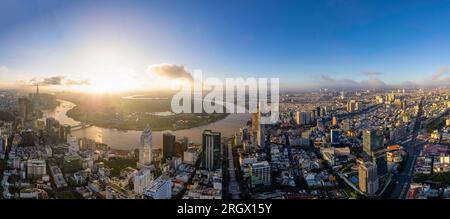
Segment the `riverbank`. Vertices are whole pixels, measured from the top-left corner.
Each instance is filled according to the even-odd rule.
[[[67,93],[63,95],[59,95],[59,99],[65,100],[75,104],[67,113],[68,117],[78,121],[104,128],[108,128],[122,130],[142,130],[149,124],[154,131],[158,131],[169,130],[173,131],[193,128],[209,124],[226,118],[229,115],[225,113],[211,114],[204,113],[200,114],[175,114],[171,113],[170,94],[146,95],[122,96],[124,95],[93,95],[81,94],[75,95]]]
[[[104,128],[123,130],[132,130],[139,131],[144,129],[148,125],[150,125],[154,131],[163,131],[168,130],[173,131],[193,128],[209,124],[226,118],[229,114],[221,113],[223,114],[177,114],[166,116],[159,116],[154,112],[149,112],[137,115],[122,115],[112,112],[101,114],[97,114],[91,115],[87,114],[76,106],[67,112],[67,116],[77,121],[81,121],[93,125]]]
[[[124,150],[132,150],[139,147],[142,130],[127,130],[127,131],[96,126],[91,126],[81,129],[72,130],[72,135],[78,138],[86,137],[95,141],[106,144],[113,149]],[[195,144],[201,144],[202,140],[202,132],[207,129],[219,132],[221,132],[223,137],[230,137],[234,134],[251,119],[251,114],[230,114],[223,119],[204,125],[192,128],[173,131],[171,133],[178,137],[186,137]],[[47,112],[46,116],[50,116],[53,117],[61,123],[59,124],[65,124],[73,126],[79,125],[80,121],[75,120],[67,116],[67,111],[75,107],[74,103],[68,101],[60,100],[61,104],[54,110]],[[165,131],[159,131],[153,130],[153,144],[154,148],[159,148],[162,146],[163,134]],[[152,124],[148,124],[152,127]]]

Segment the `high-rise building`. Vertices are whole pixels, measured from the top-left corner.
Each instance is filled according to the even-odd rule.
[[[183,153],[188,149],[189,142],[188,144],[188,139],[189,138],[185,137],[184,138],[180,140],[180,139],[175,141],[175,156],[179,157],[183,157]]]
[[[388,94],[386,98],[388,103],[390,103],[394,101],[396,97],[396,96],[393,91],[389,94]]]
[[[219,132],[213,132],[210,130],[205,130],[203,133],[202,137],[203,137],[202,141],[203,157],[203,164],[205,168],[209,170],[213,170],[220,169],[221,167],[221,133]]]
[[[59,123],[56,119],[52,117],[48,117],[47,119],[46,117],[46,124],[45,122],[46,127],[47,128],[45,128],[48,133],[53,132],[55,128],[55,127],[59,128]]]
[[[59,136],[60,142],[66,143],[67,141],[67,136],[71,134],[71,126],[69,125],[64,125],[60,126]]]
[[[330,131],[331,145],[334,146],[338,146],[340,143],[340,130],[336,129],[331,129]]]
[[[379,187],[379,181],[377,173],[377,166],[370,162],[364,162],[359,165],[358,169],[359,183],[359,187],[361,191],[369,195],[374,195],[377,191]]]
[[[163,176],[161,176],[152,182],[150,186],[144,189],[144,197],[150,199],[171,199],[172,193],[172,183],[170,179],[167,179]]]
[[[261,122],[261,112],[259,107],[258,105],[257,112],[252,115],[252,129],[256,142],[256,144],[262,147],[266,146],[265,145],[265,128],[263,124]]]
[[[338,117],[334,116],[332,118],[332,125],[335,126],[336,126],[338,121],[337,122],[337,118]]]
[[[69,152],[72,153],[77,153],[79,150],[79,145],[76,137],[71,135],[68,135],[67,139],[67,143],[69,146]]]
[[[347,104],[347,112],[351,113],[356,111],[357,109],[357,102],[354,100],[350,100]]]
[[[321,113],[321,108],[320,107],[316,107],[315,112],[315,118],[317,119],[321,117],[322,116],[323,116]]]
[[[164,133],[163,134],[163,161],[165,162],[166,159],[171,158],[174,156],[175,156],[175,135],[172,134],[168,132]]]
[[[24,97],[18,99],[18,107],[19,115],[25,122],[28,118],[28,115],[30,111],[30,102],[28,98]]]
[[[91,139],[84,137],[82,139],[81,137],[78,141],[79,148],[82,150],[91,149],[89,150],[94,150],[95,148],[95,141]]]
[[[150,186],[153,180],[153,175],[150,170],[151,169],[141,169],[134,177],[134,192],[137,194],[142,195],[144,191],[145,188]]]
[[[321,117],[323,117],[327,116],[327,110],[324,106],[324,108],[320,108],[320,113]]]
[[[379,96],[376,96],[376,102],[377,104],[381,104],[384,103],[383,97]]]
[[[367,155],[371,156],[373,151],[376,151],[384,148],[384,138],[382,134],[377,133],[377,131],[375,130],[364,130],[363,135],[363,150]]]
[[[313,110],[308,113],[310,113],[311,123],[314,123],[315,122],[317,118],[315,112],[315,110]]]
[[[5,145],[3,141],[3,136],[1,132],[1,128],[0,130],[0,153],[3,153],[5,150],[4,145]]]
[[[256,133],[258,131],[260,123],[260,117],[259,108],[258,108],[256,113],[253,113],[252,116],[252,133]]]
[[[242,146],[242,139],[241,132],[236,132],[234,136],[233,141],[234,145],[240,146],[241,144]]]
[[[257,143],[261,148],[265,147],[266,130],[264,125],[261,124],[257,132]]]
[[[30,179],[40,179],[47,174],[46,171],[46,161],[44,160],[37,160],[31,159],[27,161],[27,178]]]
[[[271,171],[269,163],[266,161],[262,161],[260,162],[254,163],[250,165],[250,170],[249,168],[251,183],[251,187],[253,188],[259,186],[270,186],[271,184]]]
[[[386,150],[384,149],[378,149],[377,151],[373,151],[372,154],[371,159],[372,157],[372,163],[374,163],[376,165],[377,169],[377,175],[380,177],[384,177],[388,174],[387,157]]]
[[[312,121],[311,117],[311,113],[309,112],[304,111],[300,112],[297,111],[296,114],[296,122],[298,126],[303,125],[307,125],[311,123]]]
[[[147,126],[144,130],[141,135],[140,142],[141,144],[139,150],[139,158],[138,167],[148,166],[151,165],[153,157],[152,156],[152,132],[151,128]]]

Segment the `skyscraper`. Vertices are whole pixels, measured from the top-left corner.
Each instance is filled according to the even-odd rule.
[[[153,179],[153,175],[149,169],[141,169],[134,177],[133,184],[135,193],[141,195],[143,194],[145,188],[150,186],[152,183]]]
[[[376,193],[378,189],[379,185],[379,181],[377,173],[377,167],[371,162],[364,162],[359,165],[358,169],[359,183],[359,187],[361,191],[369,195],[372,195]]]
[[[297,111],[296,114],[296,122],[298,126],[303,125],[307,125],[311,123],[312,121],[311,117],[311,113],[309,112],[304,111],[300,112]]]
[[[336,129],[332,129],[330,132],[331,144],[333,146],[338,146],[340,143],[340,130]]]
[[[214,170],[222,168],[221,167],[221,133],[219,132],[213,132],[210,130],[205,130],[203,133],[202,137],[203,159],[203,165],[206,169],[210,170]]]
[[[59,138],[60,142],[66,143],[67,141],[67,136],[71,134],[71,126],[69,125],[63,125],[61,126],[60,127],[59,134]]]
[[[258,131],[260,123],[260,117],[259,108],[258,108],[256,113],[253,113],[252,116],[252,132],[255,133]]]
[[[257,133],[257,144],[261,147],[265,147],[266,141],[265,142],[266,135],[266,131],[264,126],[262,125],[260,125],[260,127]]]
[[[18,106],[19,116],[25,121],[27,120],[27,116],[29,111],[30,111],[29,106],[30,105],[29,102],[30,102],[28,98],[24,97],[18,99]]]
[[[4,149],[3,136],[1,132],[1,128],[0,131],[0,153],[4,153],[2,152],[6,149]]]
[[[384,177],[388,174],[387,159],[386,150],[384,149],[379,149],[377,150],[372,152],[371,156],[372,160],[372,162],[376,165],[377,169],[377,175],[380,177]]]
[[[163,161],[164,163],[167,158],[173,158],[171,157],[175,156],[175,135],[172,134],[168,132],[164,133],[163,134]]]
[[[323,116],[321,113],[321,108],[320,107],[316,107],[315,112],[315,118],[317,119],[322,116]]]
[[[374,130],[365,130],[363,133],[363,150],[367,155],[371,156],[373,152],[384,148],[384,139],[382,135],[376,132],[378,131]]]
[[[347,112],[351,113],[356,111],[357,109],[358,111],[358,103],[354,100],[350,100],[347,104]]]
[[[144,130],[141,135],[141,140],[140,138],[141,144],[139,150],[139,157],[138,168],[144,167],[150,165],[152,162],[152,131],[151,129],[148,125]]]

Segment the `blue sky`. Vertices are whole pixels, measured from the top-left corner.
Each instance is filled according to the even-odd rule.
[[[149,66],[165,63],[184,66],[188,71],[201,68],[206,76],[233,77],[279,77],[282,84],[288,87],[349,86],[417,84],[446,84],[450,81],[448,69],[450,65],[450,1],[384,1],[380,0],[366,1],[337,0],[255,1],[210,1],[191,0],[179,1],[81,1],[33,0],[1,0],[0,8],[0,81],[12,81],[43,80],[48,77],[61,76],[75,80],[89,80],[92,75],[98,73],[93,69],[116,69],[111,75],[127,74],[140,81],[148,76]],[[92,62],[97,59],[106,64],[114,62],[114,66],[105,67]]]

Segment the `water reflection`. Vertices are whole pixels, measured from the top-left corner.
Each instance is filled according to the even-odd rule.
[[[139,146],[139,142],[141,131],[128,130],[128,131],[93,126],[86,128],[72,131],[72,134],[78,138],[85,137],[107,144],[112,148],[117,149],[124,149],[128,150],[136,148]],[[173,132],[177,137],[181,137],[185,136],[195,143],[201,143],[201,133],[206,129],[210,129],[214,131],[218,131],[222,133],[222,136],[230,136],[236,132],[251,118],[250,114],[231,114],[224,119],[210,124],[189,129],[174,131]],[[58,100],[61,104],[56,109],[52,111],[45,112],[45,116],[51,116],[58,120],[62,124],[66,124],[74,126],[81,123],[71,118],[66,115],[67,111],[75,107],[75,104],[68,101]],[[153,143],[156,149],[162,146],[162,132],[153,131]]]

